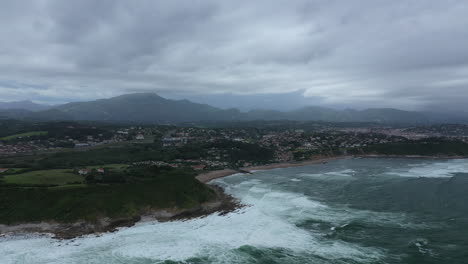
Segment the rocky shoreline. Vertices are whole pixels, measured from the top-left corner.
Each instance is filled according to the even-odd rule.
[[[138,216],[127,218],[121,218],[111,219],[107,217],[99,219],[97,222],[92,222],[80,221],[73,223],[42,222],[38,223],[27,223],[12,225],[0,225],[0,237],[22,235],[28,235],[32,234],[49,236],[56,239],[72,239],[82,236],[94,234],[98,235],[102,233],[110,232],[114,232],[123,227],[130,227],[139,222],[157,221],[162,222],[180,220],[187,220],[195,218],[202,217],[215,213],[222,215],[235,211],[243,206],[233,197],[225,193],[222,188],[214,185],[208,185],[216,194],[216,199],[212,201],[206,202],[196,207],[185,209],[170,208],[144,211]]]

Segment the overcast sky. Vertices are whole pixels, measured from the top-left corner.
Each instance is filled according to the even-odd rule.
[[[203,98],[221,103],[223,98],[230,98],[230,104],[242,104],[246,94],[258,94],[258,107],[262,108],[261,97],[270,98],[270,105],[297,105],[309,102],[316,105],[355,107],[393,107],[405,109],[457,109],[468,110],[468,1],[435,0],[405,1],[389,0],[335,1],[255,0],[210,1],[100,0],[39,1],[2,0],[0,4],[0,101],[30,99],[45,103],[56,103],[103,98],[133,92],[155,92],[174,97]]]

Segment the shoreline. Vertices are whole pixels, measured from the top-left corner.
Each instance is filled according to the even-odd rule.
[[[220,215],[224,215],[243,207],[237,199],[225,193],[221,187],[214,185],[207,184],[207,186],[215,192],[216,196],[214,200],[208,201],[194,207],[181,209],[177,208],[151,209],[141,212],[137,216],[112,219],[108,217],[103,217],[94,222],[79,221],[71,223],[61,223],[53,221],[48,221],[28,223],[19,223],[11,225],[0,224],[0,237],[29,235],[46,236],[54,239],[65,240],[73,239],[89,235],[94,235],[99,236],[105,233],[116,232],[121,228],[134,226],[134,224],[154,221],[163,222],[183,220],[188,220],[207,216],[217,212]]]
[[[317,159],[305,160],[307,161],[292,162],[272,163],[263,165],[244,167],[240,168],[237,170],[230,169],[218,170],[208,172],[200,174],[195,178],[203,183],[207,183],[215,179],[221,178],[240,173],[251,173],[251,171],[266,170],[281,168],[297,167],[318,164],[326,163],[333,160],[353,158],[355,156],[347,155],[342,155],[344,156],[339,156],[321,157]]]
[[[395,155],[373,154],[362,154],[360,155],[342,155],[325,157],[321,157],[317,159],[312,159],[304,161],[294,162],[290,162],[274,163],[262,165],[245,167],[239,168],[238,170],[228,169],[219,170],[211,171],[200,174],[196,177],[199,181],[203,183],[207,183],[212,180],[229,176],[240,173],[242,174],[249,173],[253,171],[262,170],[267,170],[281,168],[286,168],[304,166],[316,164],[326,163],[330,161],[341,159],[360,158],[390,158],[413,159],[432,159],[436,160],[441,159],[468,159],[468,156],[435,156],[413,155]]]
[[[111,219],[107,217],[103,217],[95,223],[80,221],[72,223],[59,223],[51,221],[47,222],[31,223],[25,223],[10,225],[0,224],[0,238],[8,236],[37,234],[35,235],[49,236],[56,239],[72,239],[88,235],[94,235],[99,236],[105,233],[118,231],[121,227],[130,227],[136,224],[153,221],[164,222],[171,221],[188,220],[196,218],[203,217],[216,213],[223,215],[235,211],[244,206],[235,198],[225,193],[221,187],[208,183],[212,180],[229,176],[240,173],[247,174],[253,171],[295,167],[326,163],[334,160],[356,158],[391,158],[414,159],[467,159],[468,157],[464,156],[432,156],[410,155],[386,155],[365,154],[361,155],[347,155],[323,157],[299,162],[292,162],[274,163],[262,165],[239,168],[238,170],[228,169],[218,170],[206,172],[198,175],[196,179],[205,184],[216,193],[216,198],[211,201],[205,202],[193,208],[181,209],[176,208],[154,209],[142,212],[137,216],[126,218],[119,218]]]

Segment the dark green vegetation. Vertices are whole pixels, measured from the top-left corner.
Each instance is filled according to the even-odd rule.
[[[245,160],[266,163],[272,159],[273,152],[256,144],[227,141],[208,143],[198,144],[189,144],[175,148],[162,148],[159,143],[149,144],[128,144],[120,146],[98,148],[86,151],[66,152],[47,155],[43,155],[15,157],[8,157],[0,158],[0,162],[4,167],[19,168],[26,168],[30,170],[63,169],[74,168],[80,166],[96,165],[117,163],[120,164],[126,164],[139,161],[151,160],[170,161],[176,159],[198,159],[206,157],[209,149],[213,147],[217,147],[225,150],[228,156],[227,161],[231,163],[235,163],[240,160]]]
[[[0,125],[0,138],[2,138],[16,134],[26,133],[31,131],[38,130],[38,126],[32,123],[16,120],[1,120]]]
[[[204,104],[200,104],[184,100],[172,100],[163,98],[153,93],[125,94],[117,97],[87,102],[68,103],[63,105],[55,106],[51,109],[35,112],[24,110],[6,110],[0,112],[0,116],[19,119],[40,120],[83,120],[149,123],[173,123],[203,121],[238,121],[261,120],[283,120],[343,122],[411,123],[421,124],[426,123],[457,122],[468,122],[468,117],[461,115],[451,115],[420,112],[415,112],[386,108],[378,109],[354,110],[350,109],[342,110],[313,106],[287,112],[272,110],[254,110],[247,112],[242,112],[237,109],[220,109]]]
[[[0,140],[7,141],[9,141],[20,138],[27,138],[36,137],[47,136],[49,132],[45,131],[31,131],[33,132],[28,132],[14,135],[6,136],[7,137],[0,138]]]
[[[262,147],[256,144],[244,143],[240,142],[228,141],[224,141],[209,143],[201,147],[205,149],[214,148],[225,149],[229,159],[228,161],[233,164],[234,164],[240,160],[251,161],[255,162],[266,163],[273,158],[273,150]]]
[[[73,143],[68,141],[71,137],[75,140],[84,141],[90,136],[95,138],[99,138],[103,140],[108,139],[113,135],[108,129],[115,128],[115,125],[90,123],[88,122],[81,123],[65,121],[55,122],[26,122],[15,120],[0,120],[0,141],[11,144],[24,141],[31,141],[33,140],[42,142],[46,145],[52,143],[57,147],[74,147]]]
[[[60,169],[55,169],[51,170],[45,170],[31,171],[23,173],[16,173],[8,175],[3,176],[3,183],[8,185],[31,186],[57,186],[61,185],[82,183],[85,180],[80,175],[74,174],[72,170]]]
[[[2,173],[3,179],[0,176],[0,184],[8,186],[33,187],[62,187],[66,185],[72,187],[86,182],[91,183],[101,182],[104,183],[121,182],[119,183],[125,182],[126,175],[124,174],[129,166],[124,164],[108,164],[101,166],[83,166],[90,170],[90,176],[98,175],[100,180],[101,181],[89,181],[90,178],[79,175],[79,169],[58,169],[36,170],[29,168],[11,168],[6,172]],[[103,168],[106,173],[98,173],[97,168]]]
[[[215,197],[214,192],[194,178],[194,173],[189,170],[179,169],[162,169],[155,167],[136,167],[119,174],[124,179],[125,183],[103,184],[90,184],[86,186],[81,185],[73,188],[35,188],[0,186],[0,223],[13,224],[11,223],[51,220],[62,222],[73,222],[81,219],[90,221],[94,221],[103,216],[115,218],[137,216],[150,209],[167,208],[190,208]]]

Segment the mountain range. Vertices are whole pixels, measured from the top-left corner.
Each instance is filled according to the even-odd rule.
[[[76,120],[149,123],[174,123],[204,121],[237,121],[270,120],[324,121],[331,122],[366,122],[389,123],[412,123],[416,124],[437,123],[468,123],[468,115],[460,114],[449,114],[407,111],[389,108],[374,108],[362,110],[355,110],[351,109],[339,110],[322,107],[311,106],[292,111],[262,110],[252,110],[244,113],[237,109],[221,109],[205,104],[196,103],[186,100],[175,100],[163,98],[154,93],[137,93],[123,95],[111,98],[85,102],[76,102],[53,106],[44,106],[27,101],[6,103],[0,103],[0,117],[7,118],[41,120]]]
[[[6,110],[17,109],[33,111],[40,111],[45,110],[51,108],[51,106],[39,104],[35,103],[31,101],[26,100],[24,101],[4,102],[0,102],[0,110]]]

